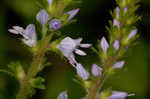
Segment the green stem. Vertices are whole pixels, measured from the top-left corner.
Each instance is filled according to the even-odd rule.
[[[104,81],[106,80],[109,75],[109,70],[113,63],[114,62],[119,58],[118,54],[117,56],[111,57],[105,60],[104,62],[105,70],[103,74],[100,78],[96,83],[97,84],[95,84],[89,89],[88,94],[88,99],[97,99],[97,97],[96,97],[99,91],[103,85]]]
[[[32,79],[36,76],[39,71],[41,67],[40,67],[44,56],[46,51],[49,44],[50,39],[51,40],[53,33],[51,33],[51,34],[47,36],[42,39],[41,45],[38,51],[36,52],[30,67],[24,80],[20,81],[20,88],[18,93],[16,99],[27,99],[28,96],[30,91],[30,87],[29,83],[31,79]]]
[[[88,99],[95,99],[99,90],[99,88],[100,90],[104,82],[108,75],[108,72],[105,72],[101,77],[96,83],[96,84],[91,87],[93,88],[90,88],[88,96]]]

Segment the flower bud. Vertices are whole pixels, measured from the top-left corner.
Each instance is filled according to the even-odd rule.
[[[105,37],[102,37],[101,42],[101,47],[104,53],[106,53],[109,46],[107,41],[106,41]]]
[[[98,66],[95,64],[92,65],[92,71],[91,69],[93,76],[98,77],[100,77],[102,73],[102,69]]]
[[[68,99],[68,96],[66,91],[62,91],[64,92],[61,92],[57,98],[58,99]]]
[[[76,68],[77,72],[77,73],[83,80],[87,80],[89,76],[89,74],[86,70],[81,64],[77,64]]]
[[[49,27],[53,30],[57,30],[61,28],[62,26],[62,22],[61,21],[57,19],[53,19],[49,24]]]

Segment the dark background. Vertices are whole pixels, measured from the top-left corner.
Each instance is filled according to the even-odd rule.
[[[137,13],[142,15],[142,20],[138,24],[139,34],[140,36],[135,46],[132,46],[126,54],[125,58],[126,62],[125,68],[124,68],[118,73],[110,77],[106,82],[103,89],[107,89],[106,88],[115,90],[126,91],[130,93],[134,93],[137,95],[133,97],[129,97],[126,99],[150,99],[148,94],[150,90],[148,85],[149,83],[149,72],[150,58],[149,54],[150,46],[150,33],[149,35],[150,29],[150,0],[141,0],[140,4],[141,6]],[[11,34],[6,31],[14,25],[19,25],[24,27],[29,24],[33,23],[37,24],[35,17],[40,8],[38,6],[35,0],[0,0],[0,68],[6,68],[8,64],[12,61],[19,61],[27,68],[30,62],[31,58],[31,54],[16,36]],[[75,5],[69,7],[69,9],[74,8],[80,8],[80,13],[76,16],[77,22],[62,29],[64,35],[73,37],[74,38],[83,37],[84,41],[82,42],[87,42],[96,45],[98,39],[100,39],[104,34],[106,37],[106,31],[105,26],[108,25],[108,22],[111,18],[109,11],[116,7],[115,0],[81,0],[79,3],[79,0],[74,0]],[[62,91],[67,90],[69,95],[69,99],[81,99],[85,94],[84,90],[80,85],[73,81],[76,73],[74,69],[66,62],[61,59],[56,53],[48,52],[46,55],[52,63],[52,67],[48,67],[42,72],[39,75],[43,76],[46,80],[45,84],[47,89],[43,91],[37,89],[37,92],[32,99],[56,99],[57,95]],[[0,73],[0,99],[14,99],[16,92],[18,88],[18,83],[15,79],[11,77],[6,74]],[[91,65],[97,61],[94,53],[90,50],[86,50],[89,56],[83,57],[76,56],[78,61],[82,63],[87,69],[90,69]]]

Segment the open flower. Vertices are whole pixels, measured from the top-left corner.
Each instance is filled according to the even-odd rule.
[[[77,62],[75,60],[73,52],[74,52],[79,55],[81,56],[85,56],[87,54],[85,52],[77,48],[80,48],[78,47],[84,48],[88,48],[92,45],[90,44],[81,44],[82,38],[77,39],[73,39],[69,37],[66,37],[66,38],[62,40],[58,47],[60,51],[64,54],[65,58],[66,56],[67,58],[70,62],[71,63],[76,64]]]
[[[13,29],[9,29],[8,31],[14,34],[19,34],[23,36],[24,37],[23,40],[24,43],[29,46],[32,47],[36,45],[36,34],[35,25],[33,24],[29,24],[26,28],[26,29],[21,28],[23,27],[17,26],[13,26]]]

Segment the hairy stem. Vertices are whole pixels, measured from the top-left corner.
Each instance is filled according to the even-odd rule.
[[[89,90],[88,99],[95,99],[99,90],[99,88],[100,90],[102,86],[104,82],[104,81],[107,77],[108,76],[108,72],[105,72],[101,77],[96,83],[97,84],[93,85],[91,89]]]
[[[99,91],[103,85],[103,84],[105,80],[105,78],[106,80],[109,75],[109,69],[113,63],[114,62],[121,56],[113,56],[115,57],[111,57],[105,60],[104,62],[105,70],[103,74],[100,78],[89,90],[88,95],[88,99],[97,99],[97,95]]]
[[[39,67],[43,64],[41,64],[46,51],[47,46],[48,47],[50,39],[51,40],[53,33],[51,33],[51,34],[43,38],[41,42],[41,45],[38,51],[36,52],[30,67],[29,68],[29,69],[25,78],[23,79],[25,80],[20,81],[20,88],[18,93],[16,99],[27,99],[28,96],[30,91],[30,83],[29,85],[30,80],[31,80],[36,76],[39,71],[39,69],[42,67]]]

